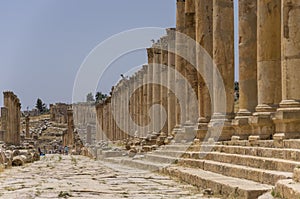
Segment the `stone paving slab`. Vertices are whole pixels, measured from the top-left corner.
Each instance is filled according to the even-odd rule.
[[[6,170],[0,174],[0,198],[7,199],[26,199],[65,198],[95,198],[108,199],[131,198],[135,199],[178,198],[188,198],[192,199],[205,198],[195,187],[177,182],[167,177],[152,173],[112,164],[105,163],[93,160],[86,157],[80,156],[47,155],[37,162],[20,167],[16,167]]]

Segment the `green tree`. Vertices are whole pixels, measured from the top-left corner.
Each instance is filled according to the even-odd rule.
[[[103,92],[97,92],[95,96],[95,98],[97,103],[106,99],[107,97],[107,95],[102,93]]]
[[[43,102],[40,98],[38,98],[35,106],[39,111],[42,115],[43,114],[47,112],[48,110],[46,104],[44,103]]]
[[[92,93],[88,93],[86,99],[87,102],[94,102],[95,100]]]

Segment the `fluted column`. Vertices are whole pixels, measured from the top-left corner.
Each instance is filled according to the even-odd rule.
[[[209,93],[209,87],[212,91],[213,82],[213,78],[212,67],[211,63],[209,59],[213,59],[213,0],[198,0],[195,2],[196,22],[196,42],[201,45],[196,48],[197,65],[198,69],[203,68],[203,74],[198,74],[198,108],[199,114],[198,123],[197,136],[200,140],[204,139],[208,130],[208,124],[210,121],[212,114],[212,100],[213,93]],[[203,75],[207,76],[206,83],[204,80]],[[205,49],[206,53],[203,52]]]
[[[294,138],[300,139],[300,83],[299,85],[300,70],[299,65],[300,67],[300,36],[299,32],[300,26],[299,20],[300,16],[300,1],[292,0],[283,0],[282,3],[282,25],[281,23],[282,33],[281,37],[282,41],[282,100],[280,104],[280,107],[277,111],[275,116],[276,129],[276,133],[284,133],[285,138]]]
[[[181,93],[185,90],[184,83],[179,79],[178,74],[184,75],[185,63],[185,61],[180,55],[184,54],[186,47],[183,36],[180,34],[184,33],[185,27],[185,0],[177,0],[176,22],[176,45],[175,50],[176,54],[175,59],[175,67],[176,71],[175,78],[175,90],[177,94]],[[176,126],[173,130],[174,135],[175,134],[182,131],[182,127],[181,123],[186,121],[186,104],[180,104],[178,100],[176,100]]]
[[[67,133],[68,131],[67,141],[68,139],[67,143],[71,149],[72,146],[73,148],[74,142],[74,129],[73,114],[73,110],[69,109],[67,112],[67,120],[68,128]]]
[[[161,101],[160,95],[161,97],[161,86],[159,82],[160,82],[161,74],[161,65],[160,67],[161,61],[161,54],[160,43],[158,43],[153,45],[153,51],[154,55],[153,62],[154,60],[153,69],[153,80],[154,82],[152,90],[153,90],[153,104],[158,104],[158,106],[161,102],[160,99]],[[157,133],[159,133],[161,129],[159,128],[161,120],[160,113],[161,112],[153,112],[153,116],[154,124],[153,131]]]
[[[185,77],[188,81],[191,86],[191,89],[187,88],[186,89],[186,96],[187,108],[185,126],[190,126],[194,124],[196,124],[198,117],[198,104],[196,101],[192,101],[191,95],[190,93],[194,92],[197,97],[198,87],[198,82],[197,71],[195,67],[190,62],[186,61],[185,70]],[[186,0],[185,3],[185,28],[184,33],[189,37],[194,40],[196,40],[196,33],[195,12],[195,1],[197,0]],[[194,44],[192,44],[187,47],[188,55],[189,59],[192,60],[196,60],[196,49]]]
[[[165,133],[171,133],[174,128],[176,124],[176,118],[175,120],[176,112],[175,108],[176,102],[176,97],[174,92],[172,91],[175,91],[175,55],[173,52],[175,49],[175,34],[176,28],[171,28],[173,29],[167,29],[168,41],[168,50],[169,48],[168,57],[168,65],[167,69],[168,87],[167,95],[168,105],[168,132]]]
[[[143,125],[146,126],[149,124],[148,112],[147,108],[148,104],[147,100],[148,96],[148,65],[144,65],[143,67],[144,71],[143,80],[143,85],[142,102],[142,113],[143,121]],[[145,132],[141,132],[142,134],[141,138],[142,137],[146,137],[146,136],[148,132],[146,130]]]
[[[25,118],[26,132],[26,138],[30,138],[30,134],[29,127],[30,117],[27,115]]]
[[[239,136],[242,139],[248,139],[248,136],[252,134],[252,129],[249,120],[255,110],[255,108],[257,105],[257,1],[249,0],[240,0],[239,3],[239,110],[233,122],[233,126],[235,127],[235,135]]]
[[[150,82],[152,82],[153,78],[153,48],[149,48],[147,49],[148,61],[148,82]],[[153,85],[149,83],[148,83],[147,90],[147,113],[150,114],[150,109],[153,104]],[[153,126],[151,125],[149,125],[148,133],[152,133],[153,131]],[[153,124],[153,123],[154,122],[149,120],[149,122]]]
[[[224,140],[228,140],[232,137],[233,129],[231,123],[234,116],[234,35],[233,0],[213,0],[213,60],[216,66],[219,71],[223,81],[225,87],[226,107],[225,113],[219,112],[221,109],[219,101],[219,94],[222,93],[221,88],[216,88],[217,82],[214,82],[214,114],[212,119],[209,125],[212,129],[219,128],[220,118],[225,117],[225,121],[222,132],[219,138],[212,135],[215,139]],[[214,81],[217,80],[216,76],[213,76]],[[212,75],[216,75],[215,73]]]
[[[168,50],[167,52],[168,46],[168,40],[167,36],[161,38],[162,51],[161,52],[161,65],[160,69],[161,73],[160,82],[161,82],[160,91],[161,92],[160,95],[161,106],[162,106],[164,110],[162,110],[160,114],[161,121],[160,126],[161,124],[162,128],[161,132],[164,132],[166,135],[168,132],[168,111],[167,98],[168,88],[166,88],[166,87],[168,80],[168,75],[167,71],[168,67]],[[165,111],[166,115],[166,121],[163,121],[163,111]]]
[[[271,138],[275,130],[274,124],[271,118],[271,114],[275,112],[281,100],[281,25],[281,0],[260,0],[257,5],[258,9],[257,19],[257,67],[258,89],[258,105],[254,114],[251,122],[254,130],[253,135],[259,135],[261,139],[266,139]]]

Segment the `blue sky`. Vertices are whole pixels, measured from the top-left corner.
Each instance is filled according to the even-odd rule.
[[[9,1],[0,1],[0,91],[11,90],[15,92],[21,100],[23,110],[28,106],[32,109],[37,98],[41,98],[46,104],[58,102],[71,102],[72,92],[75,77],[78,70],[84,59],[93,48],[106,39],[113,35],[126,30],[143,27],[175,27],[175,22],[176,0],[170,0],[82,0],[28,0],[24,1],[20,0],[11,0]],[[108,92],[113,84],[117,81],[121,73],[124,73],[134,67],[144,64],[146,61],[146,54],[143,50],[130,54],[114,63],[117,70],[114,76],[102,83],[99,89]],[[1,93],[0,98],[0,105],[2,105],[3,97]]]

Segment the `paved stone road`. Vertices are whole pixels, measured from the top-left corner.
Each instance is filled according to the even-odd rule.
[[[172,199],[179,198],[205,198],[193,187],[176,182],[164,176],[119,166],[111,165],[80,156],[72,156],[48,155],[37,162],[21,167],[9,169],[0,174],[0,198],[6,199],[55,198],[99,198],[103,199],[134,198],[150,199],[163,198],[168,198]]]

